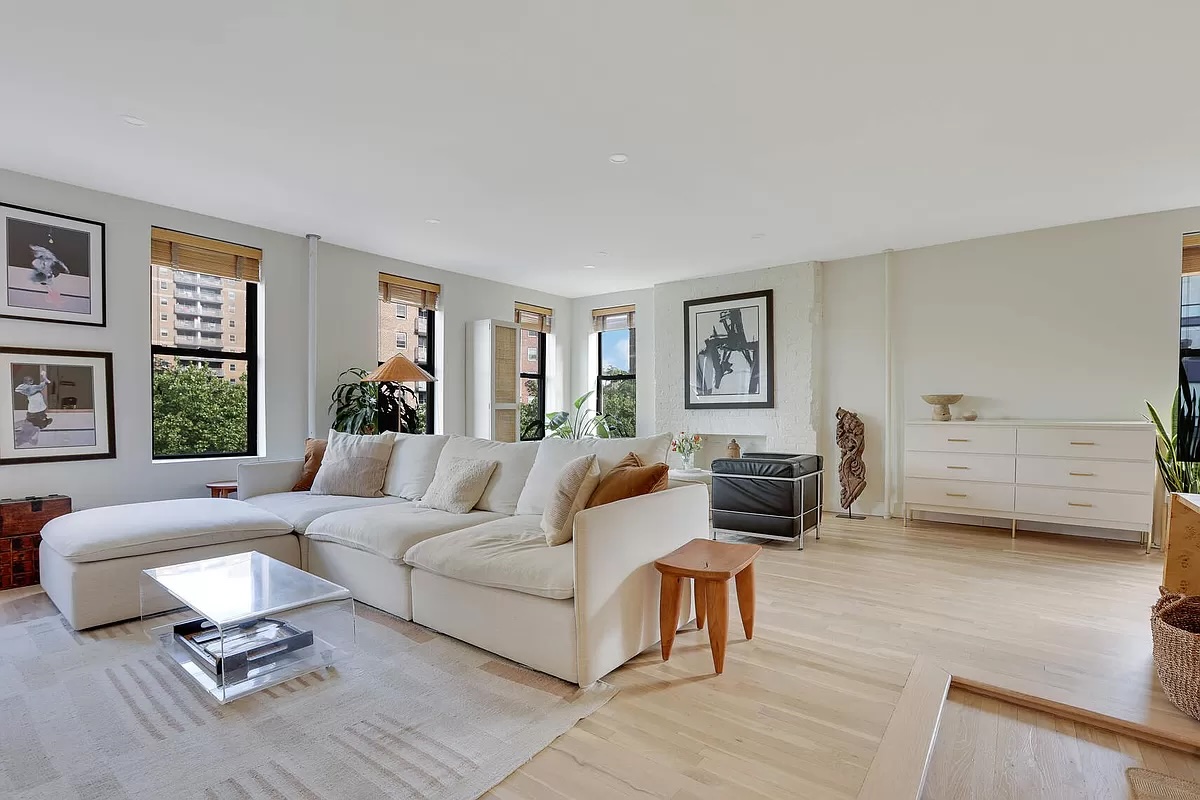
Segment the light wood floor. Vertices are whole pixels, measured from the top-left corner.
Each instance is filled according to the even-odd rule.
[[[952,687],[943,710],[922,800],[959,800],[963,798],[985,798],[989,800],[1091,800],[1095,798],[1134,798],[1124,771],[1130,767],[1141,767],[1191,782],[1200,781],[1200,759],[1187,754],[983,696]]]
[[[842,521],[827,517],[821,542],[810,542],[805,551],[769,550],[757,561],[758,603],[755,639],[747,643],[732,620],[724,675],[714,676],[705,634],[688,630],[677,637],[670,663],[662,663],[656,651],[647,652],[605,679],[622,688],[617,697],[533,759],[487,795],[498,800],[585,800],[589,798],[853,798],[859,789],[915,657],[920,653],[1068,688],[1087,684],[1087,691],[1144,691],[1154,682],[1148,619],[1161,573],[1161,557],[1143,555],[1135,545],[1031,534],[1011,540],[1007,532],[921,522],[904,529],[897,520]]]

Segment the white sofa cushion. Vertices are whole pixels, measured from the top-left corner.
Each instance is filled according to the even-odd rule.
[[[326,514],[310,524],[305,533],[306,537],[313,540],[330,542],[374,554],[393,561],[401,560],[406,551],[418,542],[450,532],[498,519],[502,516],[493,512],[474,511],[464,514],[456,514],[445,511],[418,507],[413,501],[394,504],[353,509]]]
[[[424,508],[438,509],[458,514],[468,513],[476,506],[496,469],[496,462],[490,460],[463,458],[452,458],[439,461],[439,466],[433,481],[424,496],[417,504]]]
[[[440,454],[449,437],[444,435],[425,435],[396,433],[383,487],[384,494],[411,500],[418,500],[424,495],[433,479]]]
[[[566,465],[560,475],[554,489],[553,496],[541,518],[541,526],[549,546],[557,546],[565,543],[572,538],[574,519],[577,513],[585,508],[601,477],[594,453],[573,460]]]
[[[596,454],[601,476],[605,475],[623,458],[631,452],[636,453],[647,464],[666,461],[672,434],[661,434],[652,437],[608,439],[592,439],[574,440],[551,438],[542,441],[513,513],[522,515],[533,514],[542,515],[550,500],[560,472],[570,461],[588,454]]]
[[[291,525],[273,513],[240,501],[214,498],[190,498],[102,507],[81,510],[52,520],[43,527],[41,534],[44,543],[69,562],[80,563],[171,551],[290,533]]]
[[[547,546],[539,516],[514,516],[501,518],[476,526],[424,540],[408,550],[403,558],[410,566],[469,583],[510,590],[552,599],[568,599],[574,596],[574,566],[573,543],[555,547]]]
[[[499,442],[463,436],[452,435],[440,454],[438,468],[453,458],[462,458],[495,461],[497,465],[482,496],[475,505],[475,509],[511,515],[516,511],[517,503],[539,450],[539,442]],[[553,487],[553,481],[547,491]]]
[[[333,495],[367,497],[382,497],[382,488],[395,437],[389,432],[376,435],[358,435],[329,430],[326,450],[310,490],[315,495]]]
[[[269,494],[259,495],[246,499],[246,503],[274,514],[286,521],[298,532],[303,533],[314,520],[326,514],[347,509],[404,503],[404,499],[393,497],[366,498],[332,495],[313,495],[308,492],[279,492]]]

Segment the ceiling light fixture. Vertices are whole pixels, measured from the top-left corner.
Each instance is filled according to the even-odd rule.
[[[605,251],[597,251],[596,254],[597,256],[604,257],[608,256],[608,253]]]
[[[609,162],[616,164],[623,164],[627,162],[629,158],[626,154],[620,153],[615,153],[609,156]]]
[[[427,218],[425,222],[432,225],[436,225],[441,223],[441,219],[431,218]]]
[[[135,116],[126,114],[121,116],[121,119],[127,124],[134,127],[145,127],[149,124],[144,120]]]
[[[756,233],[751,236],[752,239],[760,240],[765,238],[767,234],[763,233]]]
[[[585,269],[595,269],[595,265],[587,264],[582,266]]]

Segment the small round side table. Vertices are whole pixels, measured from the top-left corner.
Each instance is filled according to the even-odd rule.
[[[210,491],[212,498],[228,498],[237,491],[237,480],[229,480],[227,481],[219,481],[207,483],[206,486]]]
[[[742,624],[747,640],[752,639],[755,607],[754,561],[762,551],[761,545],[724,542],[707,539],[694,539],[654,563],[661,576],[660,607],[660,629],[662,656],[664,661],[668,660],[675,637],[685,580],[690,578],[694,584],[697,627],[703,629],[707,618],[709,638],[715,672],[720,675],[723,671],[728,629],[728,581],[734,578]]]

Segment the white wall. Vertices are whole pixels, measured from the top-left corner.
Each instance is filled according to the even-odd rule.
[[[306,253],[304,239],[6,171],[0,171],[0,201],[106,223],[107,255],[107,326],[99,328],[0,318],[0,341],[3,345],[105,351],[113,352],[117,459],[0,466],[0,497],[56,493],[71,495],[77,508],[126,502],[206,494],[205,482],[235,477],[237,459],[178,461],[151,464],[150,274],[149,269],[150,228],[154,225],[263,248],[264,253],[262,286],[264,353],[260,374],[266,402],[260,418],[266,451],[272,458],[302,455],[305,426]]]
[[[656,424],[659,430],[766,437],[766,447],[778,451],[817,453],[821,395],[817,389],[822,355],[822,264],[812,262],[657,285],[654,290],[655,320],[657,335],[654,369],[656,380]],[[767,289],[773,289],[775,405],[774,409],[685,409],[684,404],[684,383],[683,305],[686,300]]]
[[[378,359],[377,283],[380,272],[437,283],[442,289],[435,348],[441,355],[437,394],[442,408],[441,431],[447,433],[466,432],[466,324],[472,321],[493,318],[512,321],[517,300],[554,308],[554,330],[552,355],[547,364],[547,408],[557,408],[563,401],[570,373],[572,316],[571,301],[556,296],[322,243],[319,247],[317,293],[318,382],[319,420],[327,428],[332,416],[324,414],[339,373],[352,365],[372,369]]]
[[[598,368],[597,341],[592,329],[592,310],[627,305],[635,305],[637,376],[637,434],[642,437],[657,433],[655,417],[655,350],[654,289],[642,289],[573,299],[572,304],[573,322],[570,339],[573,355],[571,388],[564,400],[568,403],[587,392],[594,391]]]
[[[1179,289],[1182,233],[1200,230],[1199,208],[1113,219],[893,253],[893,327],[899,419],[922,419],[931,412],[919,395],[934,392],[963,392],[966,396],[957,410],[973,407],[984,418],[1140,419],[1147,398],[1161,407],[1169,404],[1177,379]],[[884,407],[882,380],[882,256],[828,262],[825,275],[825,311],[828,322],[824,395],[829,413],[839,405],[861,412],[867,423],[868,510],[880,512],[883,458],[879,429]],[[830,426],[821,437],[828,457],[837,458]],[[837,482],[828,481],[827,502],[836,503]],[[897,450],[902,450],[902,430],[897,431]]]

